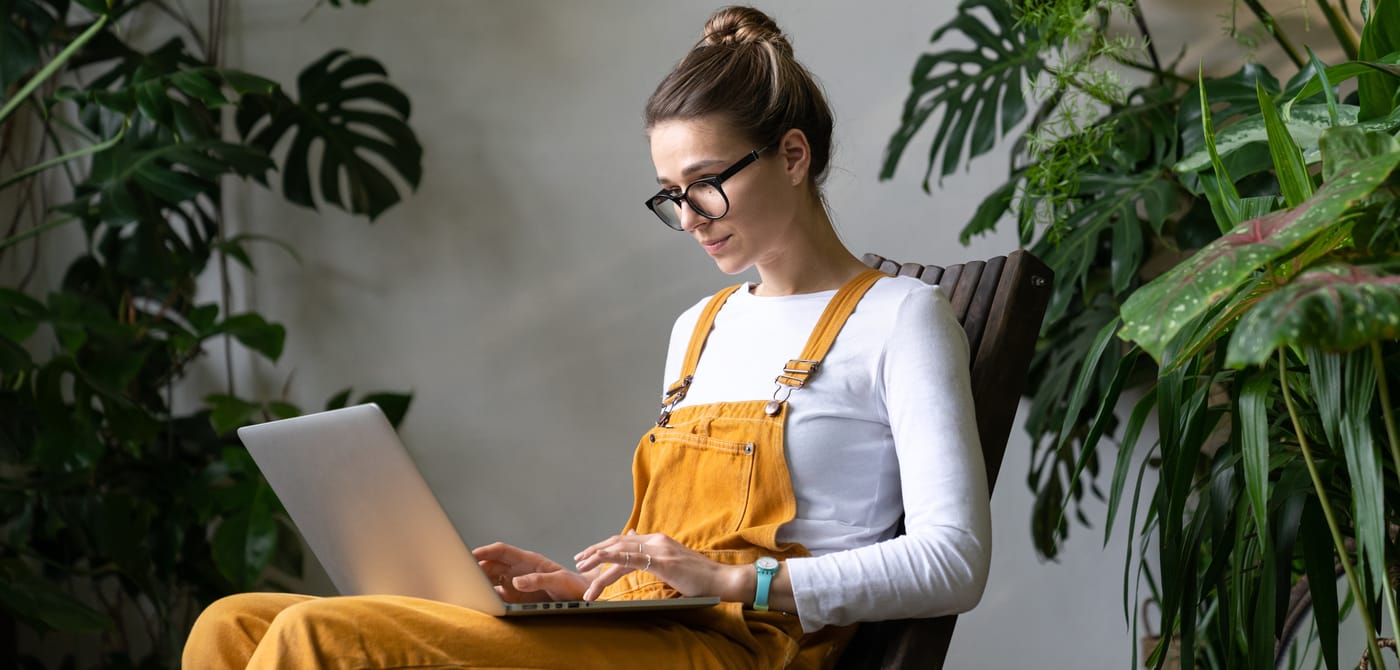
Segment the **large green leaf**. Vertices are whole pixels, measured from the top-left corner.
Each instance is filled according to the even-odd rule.
[[[1064,226],[1068,233],[1056,243],[1044,239],[1034,250],[1055,272],[1057,286],[1046,316],[1046,322],[1054,322],[1065,314],[1076,291],[1087,291],[1092,267],[1101,254],[1104,235],[1111,233],[1122,254],[1141,254],[1141,247],[1130,245],[1131,239],[1117,240],[1120,236],[1127,237],[1126,227],[1137,227],[1138,239],[1143,225],[1158,231],[1176,203],[1177,191],[1175,184],[1156,172],[1127,173],[1111,171],[1117,166],[1104,165],[1100,170],[1083,173],[1079,179],[1079,202],[1065,219]],[[1114,288],[1124,287],[1135,277],[1136,265],[1120,259]]]
[[[1120,334],[1124,339],[1137,342],[1159,361],[1166,346],[1182,327],[1218,301],[1231,294],[1257,270],[1293,251],[1321,230],[1333,224],[1356,203],[1369,195],[1386,180],[1400,162],[1400,154],[1388,154],[1356,162],[1325,184],[1307,201],[1295,208],[1244,222],[1129,297],[1121,309],[1125,325]]]
[[[1258,114],[1257,87],[1261,87],[1271,96],[1281,91],[1280,82],[1262,66],[1255,64],[1247,64],[1230,76],[1206,79],[1203,83],[1204,92],[1216,127],[1225,128],[1239,119]],[[1178,110],[1177,125],[1181,138],[1181,155],[1192,155],[1206,150],[1201,120],[1202,116],[1200,87],[1192,87],[1183,94]]]
[[[80,187],[75,202],[64,208],[76,214],[99,217],[107,226],[118,226],[130,222],[143,221],[164,223],[172,208],[214,191],[219,177],[228,174],[247,176],[260,174],[273,165],[266,154],[256,149],[211,138],[178,142],[168,130],[146,123],[136,125],[117,146],[94,156],[89,177]]]
[[[1382,468],[1377,446],[1370,429],[1370,409],[1374,402],[1377,372],[1371,363],[1369,352],[1329,353],[1308,347],[1308,369],[1314,397],[1328,442],[1344,454],[1350,499],[1346,501],[1352,512],[1352,530],[1358,545],[1358,562],[1366,578],[1361,581],[1368,590],[1381,588],[1385,576],[1386,521],[1383,506]],[[1367,599],[1376,597],[1378,590],[1367,593]]]
[[[1390,134],[1374,131],[1365,131],[1354,126],[1343,126],[1330,129],[1320,138],[1319,145],[1323,158],[1322,173],[1324,179],[1331,180],[1348,165],[1356,161],[1391,153],[1400,152],[1400,140]]]
[[[1326,351],[1351,351],[1372,342],[1400,338],[1400,276],[1387,274],[1379,267],[1331,264],[1310,269],[1261,300],[1242,317],[1230,341],[1226,364],[1237,367],[1261,364],[1269,359],[1277,348],[1284,345],[1317,347]]]
[[[51,40],[56,40],[55,33],[64,28],[63,19],[68,11],[67,0],[50,0],[42,2],[16,2],[8,0],[0,3],[0,15],[4,20],[0,22],[0,51],[5,55],[0,60],[0,102],[5,102],[20,81],[32,74],[42,61],[41,48]]]
[[[1269,396],[1274,380],[1272,373],[1259,373],[1244,383],[1238,400],[1242,458],[1244,467],[1244,480],[1254,522],[1263,542],[1267,542],[1269,485],[1269,423],[1267,413]]]
[[[234,396],[223,394],[212,394],[205,397],[205,402],[210,406],[209,420],[215,432],[220,435],[226,434],[240,427],[253,423],[261,406]]]
[[[1332,125],[1326,104],[1294,105],[1290,118],[1284,119],[1284,125],[1303,153],[1306,163],[1319,161],[1318,139]],[[1260,114],[1236,123],[1217,134],[1217,147],[1222,157],[1252,145],[1269,142],[1265,118]],[[1353,125],[1368,131],[1393,132],[1400,127],[1400,107],[1380,118],[1358,122],[1358,106],[1339,104],[1337,108],[1341,125]],[[1178,173],[1196,172],[1211,166],[1209,153],[1203,148],[1188,155],[1172,167]]]
[[[1197,87],[1201,117],[1201,127],[1204,140],[1204,148],[1213,172],[1203,177],[1202,181],[1205,192],[1220,231],[1224,233],[1240,223],[1244,219],[1240,206],[1240,197],[1230,173],[1222,161],[1221,144],[1215,131],[1216,126],[1209,105],[1209,98],[1205,91],[1203,74],[1199,69]],[[1260,88],[1256,81],[1256,98]]]
[[[1338,647],[1339,613],[1337,598],[1337,570],[1332,549],[1332,539],[1318,500],[1313,497],[1306,502],[1300,526],[1301,543],[1309,591],[1313,601],[1313,614],[1318,633],[1321,655],[1330,670],[1338,670]]]
[[[935,44],[955,30],[973,44],[968,48],[922,54],[910,76],[911,88],[905,102],[901,123],[886,147],[880,178],[889,179],[909,142],[935,112],[942,110],[937,132],[931,144],[924,184],[926,190],[941,157],[940,177],[953,173],[961,163],[966,144],[968,161],[991,150],[998,136],[1005,136],[1026,116],[1024,85],[1035,80],[1043,68],[1036,29],[1017,22],[1010,4],[999,0],[962,0],[957,16],[934,33],[930,41]]]
[[[303,70],[298,79],[298,99],[294,101],[282,93],[244,96],[235,119],[239,132],[249,143],[271,153],[288,131],[293,137],[282,164],[282,192],[292,202],[316,209],[312,172],[319,171],[318,183],[321,200],[355,214],[366,214],[372,220],[402,199],[397,186],[366,154],[373,155],[388,164],[412,188],[416,188],[421,177],[422,148],[407,122],[410,112],[409,98],[385,80],[386,72],[380,64],[371,58],[353,56],[342,50],[333,50]],[[312,159],[312,145],[321,144],[319,163]]]
[[[1362,32],[1358,55],[1358,61],[1375,61],[1400,51],[1400,0],[1375,0],[1372,12]],[[1358,78],[1358,90],[1362,119],[1373,119],[1385,116],[1395,109],[1396,94],[1400,87],[1395,80],[1378,73],[1365,73]]]
[[[1313,183],[1300,149],[1283,122],[1273,101],[1261,88],[1258,92],[1262,116],[1265,123],[1268,144],[1273,160],[1276,176],[1288,207],[1295,207],[1313,194]]]
[[[385,392],[374,392],[366,395],[360,399],[360,403],[373,403],[379,406],[392,426],[396,427],[400,425],[408,411],[412,398],[412,394]]]
[[[1374,61],[1351,61],[1328,67],[1324,70],[1326,82],[1334,87],[1342,82],[1363,74],[1378,73],[1400,79],[1400,53],[1394,53]],[[1323,78],[1316,77],[1308,80],[1281,108],[1286,112],[1296,102],[1321,93],[1323,89]]]
[[[286,334],[285,327],[279,324],[269,322],[257,313],[250,312],[230,316],[211,330],[201,334],[202,338],[222,334],[231,335],[244,345],[275,362],[281,355],[285,342]]]
[[[252,590],[277,550],[278,526],[274,513],[278,503],[270,487],[260,479],[248,486],[250,490],[245,505],[223,520],[215,532],[212,543],[214,561],[222,575],[240,590]]]

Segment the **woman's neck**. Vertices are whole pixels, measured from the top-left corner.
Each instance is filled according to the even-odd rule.
[[[839,288],[866,268],[840,241],[824,209],[818,205],[806,224],[796,226],[802,232],[777,255],[756,264],[762,282],[752,290],[756,296],[780,296],[810,293]]]

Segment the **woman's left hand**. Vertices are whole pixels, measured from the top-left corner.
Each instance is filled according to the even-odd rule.
[[[742,599],[737,592],[741,590],[738,584],[748,572],[752,572],[751,566],[733,566],[714,561],[663,534],[637,534],[630,531],[625,534],[612,536],[587,548],[575,556],[579,573],[602,567],[583,595],[584,600],[595,600],[604,589],[627,573],[638,570],[649,572],[685,596],[719,596],[723,599]]]

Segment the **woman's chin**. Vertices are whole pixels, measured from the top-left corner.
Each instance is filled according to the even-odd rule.
[[[733,259],[719,258],[714,259],[718,269],[726,275],[736,275],[741,273],[748,269],[752,264]]]

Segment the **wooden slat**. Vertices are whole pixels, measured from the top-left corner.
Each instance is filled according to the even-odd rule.
[[[945,270],[941,266],[927,265],[923,273],[920,278],[927,283],[934,285],[939,284],[943,276]]]
[[[962,264],[956,264],[945,268],[943,275],[937,283],[944,292],[946,297],[951,301],[962,272]]]
[[[969,352],[974,353],[978,351],[985,329],[1006,261],[1005,257],[999,256],[987,260],[982,271],[965,317],[962,322],[968,339]]]
[[[972,297],[978,285],[985,263],[981,261],[971,261],[964,264],[956,286],[950,298],[955,315],[960,323],[964,323],[967,316]]]
[[[905,263],[899,267],[897,275],[918,278],[920,278],[925,268],[925,265],[914,263]]]

